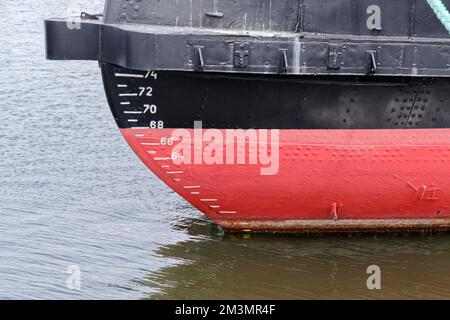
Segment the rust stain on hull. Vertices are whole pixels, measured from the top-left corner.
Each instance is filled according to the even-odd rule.
[[[434,232],[443,231],[450,231],[450,219],[379,219],[368,219],[366,220],[341,220],[337,221],[329,220],[289,220],[281,221],[253,220],[241,221],[226,220],[216,222],[227,231],[234,232],[251,232],[260,233],[264,232],[281,233],[334,233],[347,232],[351,233],[372,232],[417,232],[430,231]]]

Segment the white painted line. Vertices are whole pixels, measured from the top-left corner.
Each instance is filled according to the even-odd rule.
[[[181,171],[170,171],[168,172],[165,173],[172,175],[175,174],[182,174],[185,172]]]
[[[237,214],[237,211],[220,211],[220,214]]]
[[[144,75],[138,74],[133,74],[119,73],[115,73],[116,78],[117,77],[121,77],[136,78],[144,78]]]
[[[135,123],[139,121],[136,119],[128,119],[128,122],[133,123]]]
[[[198,189],[201,187],[199,186],[185,186],[184,189]]]
[[[118,95],[120,96],[118,97],[135,97],[139,95],[136,93],[123,93]]]
[[[201,202],[216,202],[219,200],[215,199],[200,199]]]
[[[198,195],[201,193],[199,192],[191,192],[192,195]]]
[[[130,102],[122,102],[119,104],[124,105],[130,105]]]
[[[147,151],[148,154],[155,154],[158,152],[154,151]]]
[[[141,137],[145,137],[145,135],[143,134],[136,134],[135,137],[139,137],[137,138]]]
[[[171,158],[154,158],[155,161],[167,161],[171,160]]]
[[[221,207],[218,205],[213,205],[211,206],[210,207],[210,208],[215,209],[217,209]]]
[[[129,86],[126,84],[118,84],[117,87],[120,88],[126,88]]]
[[[165,165],[160,167],[163,169],[170,168],[170,166],[169,165]]]
[[[124,114],[134,114],[134,115],[138,114],[142,114],[142,112],[138,111],[124,111]]]
[[[178,178],[177,179],[173,179],[174,182],[179,182],[182,180]]]
[[[147,127],[133,127],[130,129],[135,130],[141,130],[150,129]]]
[[[157,143],[141,143],[141,145],[146,146],[158,146],[161,144]]]

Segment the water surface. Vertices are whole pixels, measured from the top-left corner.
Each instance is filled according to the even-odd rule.
[[[197,299],[225,298],[229,299],[268,298],[306,299],[332,298],[450,298],[450,239],[448,235],[329,237],[224,235],[201,215],[164,185],[142,165],[121,137],[109,111],[102,87],[99,69],[96,62],[64,62],[46,61],[44,55],[43,18],[65,16],[67,1],[24,0],[2,2],[3,18],[0,22],[0,203],[0,299],[108,299]],[[382,291],[372,292],[366,288],[366,268],[374,263],[382,268]],[[67,286],[67,267],[78,265],[82,271],[81,290],[70,290]],[[92,13],[102,12],[103,0],[90,1],[82,0],[82,9]]]

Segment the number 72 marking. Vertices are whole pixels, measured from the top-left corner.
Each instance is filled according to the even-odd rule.
[[[139,96],[143,96],[145,94],[147,96],[153,96],[152,91],[153,93],[153,88],[151,87],[139,87]]]

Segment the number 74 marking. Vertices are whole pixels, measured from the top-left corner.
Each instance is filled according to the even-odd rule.
[[[156,81],[158,76],[157,72],[153,71],[150,71],[150,70],[146,73],[145,77],[146,79],[150,77],[154,78]]]

